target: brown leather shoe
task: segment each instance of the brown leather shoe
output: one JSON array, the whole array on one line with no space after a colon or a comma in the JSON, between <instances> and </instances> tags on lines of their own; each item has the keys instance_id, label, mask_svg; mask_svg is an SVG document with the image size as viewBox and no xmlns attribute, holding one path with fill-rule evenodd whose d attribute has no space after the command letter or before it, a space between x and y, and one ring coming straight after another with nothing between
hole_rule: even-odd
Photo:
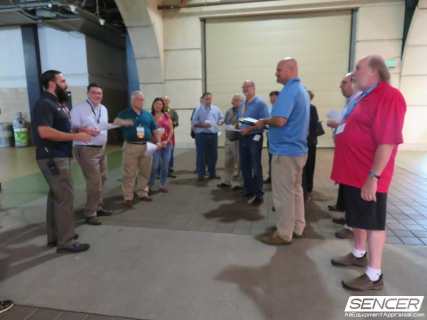
<instances>
[{"instance_id":1,"label":"brown leather shoe","mask_svg":"<svg viewBox=\"0 0 427 320\"><path fill-rule=\"evenodd\" d=\"M262 234L256 237L256 239L265 244L277 246L284 245L289 245L293 242L291 241L289 241L282 238L280 236L277 232L273 232L275 233L263 234Z\"/></svg>"},{"instance_id":2,"label":"brown leather shoe","mask_svg":"<svg viewBox=\"0 0 427 320\"><path fill-rule=\"evenodd\" d=\"M344 267L354 266L361 267L366 267L368 262L367 256L366 252L364 256L360 258L356 258L352 253L350 253L344 256L338 257L331 259L331 264L335 266Z\"/></svg>"},{"instance_id":3,"label":"brown leather shoe","mask_svg":"<svg viewBox=\"0 0 427 320\"><path fill-rule=\"evenodd\" d=\"M334 218L333 217L332 222L336 224L344 225L346 222L345 218Z\"/></svg>"},{"instance_id":4,"label":"brown leather shoe","mask_svg":"<svg viewBox=\"0 0 427 320\"><path fill-rule=\"evenodd\" d=\"M277 227L276 226L272 226L267 228L264 234L269 234L273 233L277 231ZM294 232L293 234L293 238L298 239L303 238L303 234L298 234Z\"/></svg>"},{"instance_id":5,"label":"brown leather shoe","mask_svg":"<svg viewBox=\"0 0 427 320\"><path fill-rule=\"evenodd\" d=\"M384 286L383 275L380 276L379 280L375 281L371 281L367 275L365 274L364 274L352 280L346 281L342 281L342 283L343 287L350 290L359 291L378 290L382 290Z\"/></svg>"},{"instance_id":6,"label":"brown leather shoe","mask_svg":"<svg viewBox=\"0 0 427 320\"><path fill-rule=\"evenodd\" d=\"M339 239L352 239L353 237L353 232L350 230L346 228L343 228L335 233L335 237Z\"/></svg>"},{"instance_id":7,"label":"brown leather shoe","mask_svg":"<svg viewBox=\"0 0 427 320\"><path fill-rule=\"evenodd\" d=\"M133 200L124 200L123 205L127 208L132 208L133 206Z\"/></svg>"},{"instance_id":8,"label":"brown leather shoe","mask_svg":"<svg viewBox=\"0 0 427 320\"><path fill-rule=\"evenodd\" d=\"M146 195L142 196L138 196L138 198L140 201L151 202L152 200L152 198L150 196Z\"/></svg>"}]
</instances>

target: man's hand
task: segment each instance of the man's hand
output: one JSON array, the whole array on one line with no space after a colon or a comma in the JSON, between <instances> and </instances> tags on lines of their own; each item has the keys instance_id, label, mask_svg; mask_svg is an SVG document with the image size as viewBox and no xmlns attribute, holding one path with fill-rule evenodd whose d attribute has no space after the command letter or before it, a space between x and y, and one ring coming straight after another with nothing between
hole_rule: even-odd
<instances>
[{"instance_id":1,"label":"man's hand","mask_svg":"<svg viewBox=\"0 0 427 320\"><path fill-rule=\"evenodd\" d=\"M92 136L85 132L79 132L74 135L73 140L78 141L85 142L89 142L92 138Z\"/></svg>"},{"instance_id":2,"label":"man's hand","mask_svg":"<svg viewBox=\"0 0 427 320\"><path fill-rule=\"evenodd\" d=\"M100 134L100 130L97 128L83 128L79 131L82 132L84 132L92 136L93 137L95 137L99 135Z\"/></svg>"},{"instance_id":3,"label":"man's hand","mask_svg":"<svg viewBox=\"0 0 427 320\"><path fill-rule=\"evenodd\" d=\"M363 200L370 202L376 202L376 196L378 184L378 180L377 179L373 177L369 177L366 181L361 190L361 196Z\"/></svg>"},{"instance_id":4,"label":"man's hand","mask_svg":"<svg viewBox=\"0 0 427 320\"><path fill-rule=\"evenodd\" d=\"M134 126L134 121L129 119L125 119L117 118L114 120L114 124L124 127L130 127Z\"/></svg>"},{"instance_id":5,"label":"man's hand","mask_svg":"<svg viewBox=\"0 0 427 320\"><path fill-rule=\"evenodd\" d=\"M198 123L200 124L195 124L194 127L199 128L203 128L207 129L211 127L211 124L209 123Z\"/></svg>"},{"instance_id":6,"label":"man's hand","mask_svg":"<svg viewBox=\"0 0 427 320\"><path fill-rule=\"evenodd\" d=\"M255 124L255 128L259 129L263 129L265 126L265 121L261 119L262 120L258 120Z\"/></svg>"},{"instance_id":7,"label":"man's hand","mask_svg":"<svg viewBox=\"0 0 427 320\"><path fill-rule=\"evenodd\" d=\"M333 129L336 129L339 125L339 123L335 121L331 120L328 120L327 122L327 126Z\"/></svg>"},{"instance_id":8,"label":"man's hand","mask_svg":"<svg viewBox=\"0 0 427 320\"><path fill-rule=\"evenodd\" d=\"M246 136L251 134L252 130L252 128L251 127L247 127L245 128L241 128L240 131L243 136Z\"/></svg>"}]
</instances>

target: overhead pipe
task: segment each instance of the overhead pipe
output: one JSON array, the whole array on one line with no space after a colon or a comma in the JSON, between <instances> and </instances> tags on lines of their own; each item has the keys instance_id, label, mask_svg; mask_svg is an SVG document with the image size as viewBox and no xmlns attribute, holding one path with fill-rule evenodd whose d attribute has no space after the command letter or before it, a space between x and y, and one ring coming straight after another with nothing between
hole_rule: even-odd
<instances>
[{"instance_id":1,"label":"overhead pipe","mask_svg":"<svg viewBox=\"0 0 427 320\"><path fill-rule=\"evenodd\" d=\"M265 0L240 0L242 1L236 0L221 0L223 1L214 2L210 2L198 3L182 5L183 4L172 4L158 5L158 10L175 10L187 8L209 7L214 6L226 5L245 4L252 3L265 2ZM281 0L267 0L270 1L283 1Z\"/></svg>"}]
</instances>

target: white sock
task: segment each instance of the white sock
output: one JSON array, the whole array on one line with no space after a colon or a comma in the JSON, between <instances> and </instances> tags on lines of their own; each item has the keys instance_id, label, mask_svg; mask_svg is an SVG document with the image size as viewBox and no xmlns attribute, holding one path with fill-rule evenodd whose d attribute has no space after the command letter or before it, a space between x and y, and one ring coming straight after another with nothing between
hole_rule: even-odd
<instances>
[{"instance_id":1,"label":"white sock","mask_svg":"<svg viewBox=\"0 0 427 320\"><path fill-rule=\"evenodd\" d=\"M366 254L366 250L361 250L354 248L352 250L353 257L354 256L357 258L361 258Z\"/></svg>"},{"instance_id":2,"label":"white sock","mask_svg":"<svg viewBox=\"0 0 427 320\"><path fill-rule=\"evenodd\" d=\"M365 272L367 276L368 276L371 281L378 281L381 275L382 274L381 269L376 269L369 266L368 266Z\"/></svg>"}]
</instances>

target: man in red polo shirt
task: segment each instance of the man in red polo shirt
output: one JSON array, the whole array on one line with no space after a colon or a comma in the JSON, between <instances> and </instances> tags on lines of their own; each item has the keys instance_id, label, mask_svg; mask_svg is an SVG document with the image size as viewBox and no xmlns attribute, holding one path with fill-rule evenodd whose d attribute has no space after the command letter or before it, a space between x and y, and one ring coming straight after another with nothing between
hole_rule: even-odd
<instances>
[{"instance_id":1,"label":"man in red polo shirt","mask_svg":"<svg viewBox=\"0 0 427 320\"><path fill-rule=\"evenodd\" d=\"M352 280L342 282L343 286L348 289L361 291L370 290L379 290L383 288L382 262L383 252L386 236L385 231L387 194L393 174L398 145L403 142L402 131L406 107L405 100L400 92L389 84L390 74L382 58L378 56L368 56L359 61L353 74L356 85L363 91L356 105L343 124L338 127L336 133L336 147L331 179L343 186L344 196L344 204L348 225L353 228L354 238L354 246L352 252L342 257L331 259L332 265L345 267L352 266L367 267L364 274Z\"/></svg>"}]
</instances>

